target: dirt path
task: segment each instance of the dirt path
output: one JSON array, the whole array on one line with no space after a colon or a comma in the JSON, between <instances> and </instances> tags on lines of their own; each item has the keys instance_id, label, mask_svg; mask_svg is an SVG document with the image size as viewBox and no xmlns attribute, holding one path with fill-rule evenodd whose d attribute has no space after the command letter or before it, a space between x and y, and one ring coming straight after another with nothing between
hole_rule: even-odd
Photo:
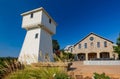
<instances>
[{"instance_id":1,"label":"dirt path","mask_svg":"<svg viewBox=\"0 0 120 79\"><path fill-rule=\"evenodd\" d=\"M77 75L83 75L85 78L85 76L89 76L91 77L94 75L92 74L96 72L99 73L103 73L104 71L105 74L111 76L109 77L114 77L119 79L120 77L120 65L112 66L93 66L83 65L83 62L77 61L73 62L73 66L72 64L70 71L67 73Z\"/></svg>"}]
</instances>

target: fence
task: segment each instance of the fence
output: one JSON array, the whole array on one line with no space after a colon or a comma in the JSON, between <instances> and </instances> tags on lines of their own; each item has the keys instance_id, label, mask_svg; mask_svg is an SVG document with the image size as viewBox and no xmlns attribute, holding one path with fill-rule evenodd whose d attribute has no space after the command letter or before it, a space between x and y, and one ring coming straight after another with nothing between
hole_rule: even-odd
<instances>
[{"instance_id":1,"label":"fence","mask_svg":"<svg viewBox=\"0 0 120 79\"><path fill-rule=\"evenodd\" d=\"M120 61L118 60L104 60L106 61L102 60L93 60L91 61L84 61L84 63L83 61L84 65L120 65Z\"/></svg>"}]
</instances>

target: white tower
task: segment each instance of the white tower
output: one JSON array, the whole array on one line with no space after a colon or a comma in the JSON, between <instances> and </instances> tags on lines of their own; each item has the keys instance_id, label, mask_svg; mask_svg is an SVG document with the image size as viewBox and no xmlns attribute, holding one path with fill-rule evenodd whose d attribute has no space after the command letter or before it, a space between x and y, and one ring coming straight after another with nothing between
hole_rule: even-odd
<instances>
[{"instance_id":1,"label":"white tower","mask_svg":"<svg viewBox=\"0 0 120 79\"><path fill-rule=\"evenodd\" d=\"M55 34L56 30L56 23L42 7L37 9L36 9L26 12L22 14L21 15L23 16L22 27L23 28L27 30L27 31L24 41L20 54L18 60L23 63L29 64L34 63L36 63L40 61L45 61L43 60L47 57L45 56L49 57L50 61L53 61L53 56L52 41L52 35Z\"/></svg>"}]
</instances>

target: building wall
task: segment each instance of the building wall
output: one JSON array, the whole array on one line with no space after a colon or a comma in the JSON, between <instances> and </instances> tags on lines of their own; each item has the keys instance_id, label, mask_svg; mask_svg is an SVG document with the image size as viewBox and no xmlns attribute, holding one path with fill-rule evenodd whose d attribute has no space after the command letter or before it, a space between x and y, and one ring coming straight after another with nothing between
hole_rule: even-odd
<instances>
[{"instance_id":1,"label":"building wall","mask_svg":"<svg viewBox=\"0 0 120 79\"><path fill-rule=\"evenodd\" d=\"M50 60L47 61L53 61L53 52L52 48L53 50L52 45L52 40L51 35L44 30L40 28L36 28L38 29L28 30L23 44L20 54L19 59L19 61L23 61L25 63L30 64L34 62L34 63L40 61L46 61L45 58L45 57L48 53L48 56ZM35 35L38 34L38 38L35 38Z\"/></svg>"},{"instance_id":2,"label":"building wall","mask_svg":"<svg viewBox=\"0 0 120 79\"><path fill-rule=\"evenodd\" d=\"M40 28L38 29L28 30L26 34L22 48L19 56L19 61L23 61L22 62L30 64L30 63L34 62L38 62L38 58L39 46L40 41L41 29ZM35 35L38 34L38 38L35 38Z\"/></svg>"},{"instance_id":3,"label":"building wall","mask_svg":"<svg viewBox=\"0 0 120 79\"><path fill-rule=\"evenodd\" d=\"M42 14L42 20L41 24L44 25L45 28L53 34L57 33L56 32L56 26L52 20L53 19L50 19L43 11ZM51 23L49 23L49 20L51 20Z\"/></svg>"},{"instance_id":4,"label":"building wall","mask_svg":"<svg viewBox=\"0 0 120 79\"><path fill-rule=\"evenodd\" d=\"M68 48L68 52L72 53L73 51L73 46L72 46Z\"/></svg>"},{"instance_id":5,"label":"building wall","mask_svg":"<svg viewBox=\"0 0 120 79\"><path fill-rule=\"evenodd\" d=\"M34 12L33 14L33 18L31 18L31 13L28 14L23 16L22 24L22 28L26 28L24 29L28 28L35 27L39 24L41 24L42 18L42 11L38 11L40 12Z\"/></svg>"},{"instance_id":6,"label":"building wall","mask_svg":"<svg viewBox=\"0 0 120 79\"><path fill-rule=\"evenodd\" d=\"M48 57L50 58L50 61L53 61L53 53L52 40L51 35L44 30L41 30L40 40L39 45L40 43L39 50L42 54L44 58L48 53Z\"/></svg>"}]
</instances>

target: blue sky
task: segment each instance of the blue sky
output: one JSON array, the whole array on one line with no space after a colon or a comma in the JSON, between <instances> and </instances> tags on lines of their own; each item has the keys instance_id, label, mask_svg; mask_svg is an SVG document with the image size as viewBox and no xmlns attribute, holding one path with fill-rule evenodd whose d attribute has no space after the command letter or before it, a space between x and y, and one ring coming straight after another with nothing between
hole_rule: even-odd
<instances>
[{"instance_id":1,"label":"blue sky","mask_svg":"<svg viewBox=\"0 0 120 79\"><path fill-rule=\"evenodd\" d=\"M48 13L52 16L57 23L58 24L57 28L57 32L56 35L53 36L53 39L57 39L61 47L62 48L63 48L67 45L76 43L91 32L93 32L106 38L114 42L116 42L116 38L117 38L120 31L120 0L0 0L0 56L18 56L23 43L23 42L26 32L25 30L21 28L22 18L20 15L22 13L36 8L43 7L45 8Z\"/></svg>"}]
</instances>

